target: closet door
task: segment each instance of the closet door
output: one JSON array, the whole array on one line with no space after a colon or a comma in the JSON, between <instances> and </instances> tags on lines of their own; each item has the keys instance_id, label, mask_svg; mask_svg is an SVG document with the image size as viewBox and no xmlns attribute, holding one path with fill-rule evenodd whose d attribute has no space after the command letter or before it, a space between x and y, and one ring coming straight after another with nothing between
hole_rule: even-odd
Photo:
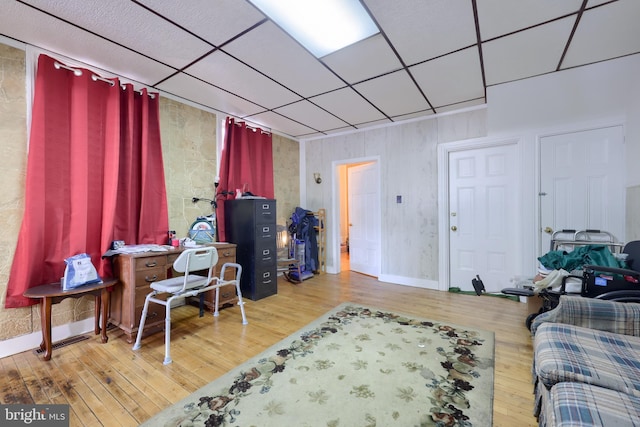
<instances>
[{"instance_id":1,"label":"closet door","mask_svg":"<svg viewBox=\"0 0 640 427\"><path fill-rule=\"evenodd\" d=\"M540 246L544 254L550 247L551 232L564 229L597 229L611 232L620 242L625 240L625 170L624 139L622 125L603 128L548 136L540 138L540 215L541 221Z\"/></svg>"}]
</instances>

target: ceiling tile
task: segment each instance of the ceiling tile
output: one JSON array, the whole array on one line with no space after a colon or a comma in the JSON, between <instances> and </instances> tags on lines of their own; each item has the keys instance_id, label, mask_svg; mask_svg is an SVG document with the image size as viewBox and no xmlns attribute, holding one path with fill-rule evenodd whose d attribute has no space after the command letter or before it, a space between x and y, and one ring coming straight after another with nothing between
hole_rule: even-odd
<instances>
[{"instance_id":1,"label":"ceiling tile","mask_svg":"<svg viewBox=\"0 0 640 427\"><path fill-rule=\"evenodd\" d=\"M159 90L168 92L173 95L187 99L223 113L238 117L242 117L265 110L261 107L241 98L195 78L181 73L170 78L157 86Z\"/></svg>"},{"instance_id":2,"label":"ceiling tile","mask_svg":"<svg viewBox=\"0 0 640 427\"><path fill-rule=\"evenodd\" d=\"M322 131L338 128L341 128L349 124L338 118L306 100L304 100L274 110L275 112L283 115L317 130Z\"/></svg>"},{"instance_id":3,"label":"ceiling tile","mask_svg":"<svg viewBox=\"0 0 640 427\"><path fill-rule=\"evenodd\" d=\"M477 42L472 4L470 0L406 0L400 1L378 0L365 0L365 4L369 7L376 18L381 28L386 34L403 59L406 65L411 65L468 46Z\"/></svg>"},{"instance_id":4,"label":"ceiling tile","mask_svg":"<svg viewBox=\"0 0 640 427\"><path fill-rule=\"evenodd\" d=\"M147 11L143 8L128 0L113 0L106 2L89 2L82 0L59 0L54 2L45 0L30 0L31 4L82 28L91 28L91 32L142 54L172 67L181 68L213 48L210 45L183 31L174 25ZM162 33L165 37L156 37Z\"/></svg>"},{"instance_id":5,"label":"ceiling tile","mask_svg":"<svg viewBox=\"0 0 640 427\"><path fill-rule=\"evenodd\" d=\"M346 81L352 84L399 69L403 66L382 35L379 34L344 48L322 58L322 61L326 64Z\"/></svg>"},{"instance_id":6,"label":"ceiling tile","mask_svg":"<svg viewBox=\"0 0 640 427\"><path fill-rule=\"evenodd\" d=\"M493 0L482 0L477 2L478 16L481 37L483 41L546 22L561 16L578 12L583 0L521 0L515 1Z\"/></svg>"},{"instance_id":7,"label":"ceiling tile","mask_svg":"<svg viewBox=\"0 0 640 427\"><path fill-rule=\"evenodd\" d=\"M640 52L640 26L638 22L640 15L640 1L634 0L621 0L605 7L598 7L584 12L561 67L563 68L615 58L621 56Z\"/></svg>"},{"instance_id":8,"label":"ceiling tile","mask_svg":"<svg viewBox=\"0 0 640 427\"><path fill-rule=\"evenodd\" d=\"M475 46L470 48L423 63L410 68L411 72L433 106L437 108L443 106L460 102L485 97L484 88L481 73L478 50Z\"/></svg>"},{"instance_id":9,"label":"ceiling tile","mask_svg":"<svg viewBox=\"0 0 640 427\"><path fill-rule=\"evenodd\" d=\"M239 34L265 18L263 14L246 1L230 0L216 0L214 4L209 0L169 1L147 0L136 0L140 3L211 43L218 46Z\"/></svg>"},{"instance_id":10,"label":"ceiling tile","mask_svg":"<svg viewBox=\"0 0 640 427\"><path fill-rule=\"evenodd\" d=\"M251 31L244 36L230 43L224 47L225 51L254 67L259 68L266 74L302 96L307 97L342 87L345 84L326 68L322 63L276 26L269 22Z\"/></svg>"},{"instance_id":11,"label":"ceiling tile","mask_svg":"<svg viewBox=\"0 0 640 427\"><path fill-rule=\"evenodd\" d=\"M59 20L23 4L12 1L2 5L3 12L0 16L0 31L5 34L11 34L13 38L17 39L36 47L71 58L75 61L85 64L90 68L98 68L123 77L133 82L137 82L150 86L173 72L173 69L150 59L141 56L127 49L93 35L73 26L62 25ZM24 25L25 21L29 21L29 25Z\"/></svg>"},{"instance_id":12,"label":"ceiling tile","mask_svg":"<svg viewBox=\"0 0 640 427\"><path fill-rule=\"evenodd\" d=\"M350 88L345 88L311 98L311 101L341 118L349 124L354 125L384 119L384 115L381 113L368 102Z\"/></svg>"},{"instance_id":13,"label":"ceiling tile","mask_svg":"<svg viewBox=\"0 0 640 427\"><path fill-rule=\"evenodd\" d=\"M317 131L274 112L270 111L266 111L249 117L250 120L259 123L268 123L269 125L265 125L266 129L270 128L284 134L294 137L298 137L315 134L317 133Z\"/></svg>"},{"instance_id":14,"label":"ceiling tile","mask_svg":"<svg viewBox=\"0 0 640 427\"><path fill-rule=\"evenodd\" d=\"M582 4L587 5L561 67L574 67L640 52L640 27L634 21L640 14L640 0L522 0L514 1L494 0L362 0L383 32L318 60L285 34L247 1L227 0L114 0L107 2L79 0L0 0L0 37L46 50L70 63L90 68L162 91L167 96L184 99L194 105L242 118L257 117L273 131L294 136L335 133L430 115L435 112L425 104L425 94L437 113L465 108L485 102L485 84L489 86L555 72ZM476 3L482 42L482 64L476 44L476 21L472 10ZM410 67L413 82L402 68L402 64ZM189 65L185 75L178 72Z\"/></svg>"},{"instance_id":15,"label":"ceiling tile","mask_svg":"<svg viewBox=\"0 0 640 427\"><path fill-rule=\"evenodd\" d=\"M293 102L300 100L299 96L277 83L222 52L217 51L184 70L189 74L214 83L217 87L222 87L234 94L244 98L269 109L275 108Z\"/></svg>"},{"instance_id":16,"label":"ceiling tile","mask_svg":"<svg viewBox=\"0 0 640 427\"><path fill-rule=\"evenodd\" d=\"M402 70L370 80L354 86L354 88L380 109L388 116L396 116L429 109L431 108L423 96L417 89L416 85L405 70Z\"/></svg>"},{"instance_id":17,"label":"ceiling tile","mask_svg":"<svg viewBox=\"0 0 640 427\"><path fill-rule=\"evenodd\" d=\"M483 43L483 54L487 85L497 84L551 72L556 70L566 43L568 40L576 17L570 17L527 30L510 36Z\"/></svg>"}]
</instances>

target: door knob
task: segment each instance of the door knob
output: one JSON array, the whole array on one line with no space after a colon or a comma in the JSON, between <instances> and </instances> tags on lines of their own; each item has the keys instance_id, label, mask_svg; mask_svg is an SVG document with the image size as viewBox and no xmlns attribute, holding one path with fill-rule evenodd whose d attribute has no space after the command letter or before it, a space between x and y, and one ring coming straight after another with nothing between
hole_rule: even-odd
<instances>
[{"instance_id":1,"label":"door knob","mask_svg":"<svg viewBox=\"0 0 640 427\"><path fill-rule=\"evenodd\" d=\"M553 229L552 228L547 226L548 227L545 227L543 231L548 234L552 234L553 233Z\"/></svg>"},{"instance_id":2,"label":"door knob","mask_svg":"<svg viewBox=\"0 0 640 427\"><path fill-rule=\"evenodd\" d=\"M453 231L457 231L457 227L455 226L451 226L451 230Z\"/></svg>"}]
</instances>

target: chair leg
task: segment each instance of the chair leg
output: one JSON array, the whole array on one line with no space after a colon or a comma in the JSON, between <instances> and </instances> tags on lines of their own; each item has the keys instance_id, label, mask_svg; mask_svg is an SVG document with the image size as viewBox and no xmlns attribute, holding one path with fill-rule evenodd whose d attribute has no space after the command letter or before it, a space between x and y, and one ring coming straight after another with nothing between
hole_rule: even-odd
<instances>
[{"instance_id":1,"label":"chair leg","mask_svg":"<svg viewBox=\"0 0 640 427\"><path fill-rule=\"evenodd\" d=\"M219 290L220 288L219 287L215 289L215 294L214 311L213 315L214 317L218 317L219 315Z\"/></svg>"},{"instance_id":2,"label":"chair leg","mask_svg":"<svg viewBox=\"0 0 640 427\"><path fill-rule=\"evenodd\" d=\"M172 360L170 356L170 346L171 324L171 304L174 297L167 298L166 304L165 327L165 357L163 363L165 365L172 363Z\"/></svg>"},{"instance_id":3,"label":"chair leg","mask_svg":"<svg viewBox=\"0 0 640 427\"><path fill-rule=\"evenodd\" d=\"M242 324L244 325L248 324L245 313L244 304L241 292L240 283L238 280L236 283L237 294L238 296L238 305L240 306L242 317Z\"/></svg>"},{"instance_id":4,"label":"chair leg","mask_svg":"<svg viewBox=\"0 0 640 427\"><path fill-rule=\"evenodd\" d=\"M142 333L144 329L146 319L148 310L149 300L156 294L155 290L146 296L144 305L138 329L136 340L132 349L133 350L138 350L141 346Z\"/></svg>"}]
</instances>

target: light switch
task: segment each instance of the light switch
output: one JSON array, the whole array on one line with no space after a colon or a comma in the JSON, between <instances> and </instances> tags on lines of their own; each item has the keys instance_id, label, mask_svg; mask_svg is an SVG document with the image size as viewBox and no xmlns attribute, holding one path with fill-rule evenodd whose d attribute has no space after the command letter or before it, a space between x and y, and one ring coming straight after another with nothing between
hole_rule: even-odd
<instances>
[{"instance_id":1,"label":"light switch","mask_svg":"<svg viewBox=\"0 0 640 427\"><path fill-rule=\"evenodd\" d=\"M401 195L397 195L396 198L396 203L400 204L401 202L402 204L402 197Z\"/></svg>"}]
</instances>

